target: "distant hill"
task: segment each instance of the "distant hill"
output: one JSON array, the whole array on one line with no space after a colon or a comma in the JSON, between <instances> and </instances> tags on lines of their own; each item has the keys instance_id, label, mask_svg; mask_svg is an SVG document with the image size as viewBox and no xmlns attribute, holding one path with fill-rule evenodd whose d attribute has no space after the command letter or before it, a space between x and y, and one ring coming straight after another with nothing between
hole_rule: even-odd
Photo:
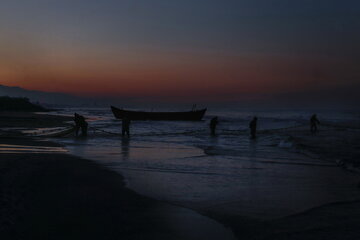
<instances>
[{"instance_id":1,"label":"distant hill","mask_svg":"<svg viewBox=\"0 0 360 240\"><path fill-rule=\"evenodd\" d=\"M0 97L0 111L24 111L37 112L46 111L48 110L39 105L31 103L28 98L18 98L4 97Z\"/></svg>"},{"instance_id":2,"label":"distant hill","mask_svg":"<svg viewBox=\"0 0 360 240\"><path fill-rule=\"evenodd\" d=\"M93 100L89 98L84 98L61 93L46 92L38 91L28 90L18 87L12 87L0 85L0 96L5 96L21 98L27 98L33 103L37 103L46 106L79 106L92 104Z\"/></svg>"}]
</instances>

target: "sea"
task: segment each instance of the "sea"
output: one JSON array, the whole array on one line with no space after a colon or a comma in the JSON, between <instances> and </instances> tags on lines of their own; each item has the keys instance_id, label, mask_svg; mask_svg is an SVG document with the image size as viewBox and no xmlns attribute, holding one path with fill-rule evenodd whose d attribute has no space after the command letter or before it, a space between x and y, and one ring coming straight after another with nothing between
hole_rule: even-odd
<instances>
[{"instance_id":1,"label":"sea","mask_svg":"<svg viewBox=\"0 0 360 240\"><path fill-rule=\"evenodd\" d=\"M58 115L71 116L76 112L85 116L89 123L89 136L85 138L71 136L54 139L65 146L69 153L95 161L103 166L119 173L124 177L127 187L142 195L180 206L201 211L230 215L236 215L263 220L279 218L304 211L311 208L334 202L360 199L360 193L356 187L360 179L360 175L345 170L337 166L336 162L321 158L302 149L286 134L286 129L309 125L309 119L313 112L305 111L246 111L239 109L208 109L203 121L192 122L180 121L131 121L130 138L121 136L121 121L114 118L110 108L68 108L50 113ZM360 117L359 112L345 112L317 111L320 122L339 123L358 121ZM258 137L254 140L249 137L249 122L255 115L258 119ZM216 136L210 136L209 121L214 115L219 118ZM160 109L169 112L176 109Z\"/></svg>"}]
</instances>

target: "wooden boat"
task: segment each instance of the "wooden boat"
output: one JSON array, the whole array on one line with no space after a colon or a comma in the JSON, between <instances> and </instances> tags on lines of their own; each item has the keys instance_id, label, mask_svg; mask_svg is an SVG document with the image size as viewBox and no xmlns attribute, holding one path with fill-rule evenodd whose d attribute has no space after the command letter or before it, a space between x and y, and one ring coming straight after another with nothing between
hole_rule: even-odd
<instances>
[{"instance_id":1,"label":"wooden boat","mask_svg":"<svg viewBox=\"0 0 360 240\"><path fill-rule=\"evenodd\" d=\"M117 108L111 105L111 109L114 115L117 119L122 119L125 117L129 118L131 120L156 120L179 121L201 121L207 109L196 110L181 112L155 112L135 111L125 110Z\"/></svg>"}]
</instances>

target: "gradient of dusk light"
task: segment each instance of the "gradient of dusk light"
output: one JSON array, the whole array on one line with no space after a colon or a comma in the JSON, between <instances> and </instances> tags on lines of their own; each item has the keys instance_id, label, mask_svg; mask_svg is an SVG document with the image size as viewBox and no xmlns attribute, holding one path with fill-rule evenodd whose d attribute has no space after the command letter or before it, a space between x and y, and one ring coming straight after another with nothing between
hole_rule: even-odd
<instances>
[{"instance_id":1,"label":"gradient of dusk light","mask_svg":"<svg viewBox=\"0 0 360 240\"><path fill-rule=\"evenodd\" d=\"M226 1L215 0L153 1L107 0L103 1L87 0L33 0L15 1L5 0L0 2L0 84L36 90L62 92L88 96L130 96L190 98L195 96L207 99L235 99L241 94L282 93L296 91L303 92L340 86L350 87L360 81L359 63L360 55L360 1L309 1L262 0Z\"/></svg>"}]
</instances>

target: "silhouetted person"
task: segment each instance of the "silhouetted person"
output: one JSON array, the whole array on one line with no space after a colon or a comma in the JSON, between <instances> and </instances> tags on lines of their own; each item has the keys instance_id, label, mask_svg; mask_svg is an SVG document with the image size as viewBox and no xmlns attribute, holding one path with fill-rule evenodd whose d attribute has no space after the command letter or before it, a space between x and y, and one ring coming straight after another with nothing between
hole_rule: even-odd
<instances>
[{"instance_id":1,"label":"silhouetted person","mask_svg":"<svg viewBox=\"0 0 360 240\"><path fill-rule=\"evenodd\" d=\"M251 136L251 138L255 139L256 137L257 120L257 117L254 117L251 121L249 125Z\"/></svg>"},{"instance_id":2,"label":"silhouetted person","mask_svg":"<svg viewBox=\"0 0 360 240\"><path fill-rule=\"evenodd\" d=\"M216 125L217 127L218 121L218 117L213 117L210 122L210 125L211 135L215 135Z\"/></svg>"},{"instance_id":3,"label":"silhouetted person","mask_svg":"<svg viewBox=\"0 0 360 240\"><path fill-rule=\"evenodd\" d=\"M320 122L317 118L317 115L315 114L313 114L310 119L310 129L312 134L316 134L317 130L317 124L320 124Z\"/></svg>"},{"instance_id":4,"label":"silhouetted person","mask_svg":"<svg viewBox=\"0 0 360 240\"><path fill-rule=\"evenodd\" d=\"M81 129L82 136L87 136L87 134L88 124L83 116L76 113L74 115L75 129L75 133L77 137L79 133L79 130Z\"/></svg>"},{"instance_id":5,"label":"silhouetted person","mask_svg":"<svg viewBox=\"0 0 360 240\"><path fill-rule=\"evenodd\" d=\"M122 120L122 136L123 136L126 134L129 138L130 134L130 119L128 117L124 117Z\"/></svg>"}]
</instances>

